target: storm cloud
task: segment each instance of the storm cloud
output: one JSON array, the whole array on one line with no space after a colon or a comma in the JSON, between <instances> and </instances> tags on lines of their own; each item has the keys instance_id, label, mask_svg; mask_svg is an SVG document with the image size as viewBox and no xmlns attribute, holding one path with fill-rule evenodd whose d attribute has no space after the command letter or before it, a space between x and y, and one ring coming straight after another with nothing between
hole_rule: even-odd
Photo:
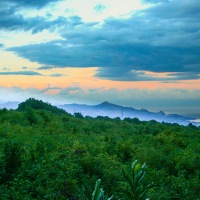
<instances>
[{"instance_id":1,"label":"storm cloud","mask_svg":"<svg viewBox=\"0 0 200 200\"><path fill-rule=\"evenodd\" d=\"M156 80L171 81L180 80L199 79L200 65L200 24L199 20L200 16L200 2L193 0L186 0L180 1L176 0L168 1L149 0L148 3L155 3L155 5L148 8L135 12L128 18L108 18L102 23L87 23L82 21L80 17L73 18L69 26L65 26L69 19L62 17L53 22L43 23L39 26L30 25L31 23L36 24L38 19L32 20L25 27L32 27L32 31L38 31L56 24L59 26L59 33L62 39L39 44L34 44L9 48L8 51L12 51L22 57L49 67L49 68L58 67L62 68L69 67L98 67L96 76L105 79L128 81L141 81L145 80L150 81ZM148 72L159 73L168 73L167 77L158 77L148 74Z\"/></svg>"},{"instance_id":2,"label":"storm cloud","mask_svg":"<svg viewBox=\"0 0 200 200\"><path fill-rule=\"evenodd\" d=\"M75 26L81 23L80 17L76 16L72 16L67 18L60 16L59 16L55 19L52 20L49 13L46 14L46 16L41 16L37 15L33 17L27 17L24 13L24 11L31 12L33 8L37 14L38 9L40 9L49 4L53 2L58 2L63 0L46 0L38 1L32 0L28 1L24 0L1 0L0 3L0 30L19 31L27 31L31 30L33 34L46 30L54 31L56 27L63 26L61 27L66 26L70 27L71 26Z\"/></svg>"}]
</instances>

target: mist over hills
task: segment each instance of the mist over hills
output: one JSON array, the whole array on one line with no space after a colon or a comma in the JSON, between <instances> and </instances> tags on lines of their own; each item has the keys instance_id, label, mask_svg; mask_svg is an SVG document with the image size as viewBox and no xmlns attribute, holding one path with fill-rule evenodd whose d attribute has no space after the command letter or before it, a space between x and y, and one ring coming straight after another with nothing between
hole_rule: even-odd
<instances>
[{"instance_id":1,"label":"mist over hills","mask_svg":"<svg viewBox=\"0 0 200 200\"><path fill-rule=\"evenodd\" d=\"M166 114L162 111L158 112L151 112L145 109L143 109L139 110L131 107L125 107L113 104L106 101L102 103L97 105L90 105L70 104L66 104L58 106L59 107L72 114L79 112L84 116L89 116L93 117L102 116L107 116L111 118L115 118L118 117L121 119L128 118L137 118L142 121L146 121L155 120L159 122L176 123L180 124L181 125L187 125L191 123L198 126L200 125L200 123L192 121L196 119L195 118L187 117L176 114Z\"/></svg>"},{"instance_id":2,"label":"mist over hills","mask_svg":"<svg viewBox=\"0 0 200 200\"><path fill-rule=\"evenodd\" d=\"M4 108L11 109L17 109L19 104L21 103L17 101L12 102L10 101L9 101L5 103L0 103L0 109Z\"/></svg>"},{"instance_id":3,"label":"mist over hills","mask_svg":"<svg viewBox=\"0 0 200 200\"><path fill-rule=\"evenodd\" d=\"M151 112L145 109L137 109L130 107L125 107L113 104L109 102L106 101L102 103L97 105L76 104L72 104L56 105L56 107L60 108L71 114L78 113L78 112L82 114L84 116L89 116L93 117L102 116L113 118L115 118L119 117L120 119L129 118L137 118L142 121L147 121L154 120L159 122L174 123L175 123L186 126L190 123L194 124L192 125L200 126L200 122L195 122L196 119L191 117L182 116L177 114L167 114L162 111L158 112ZM0 103L0 108L15 109L17 109L20 102L15 101L13 102Z\"/></svg>"}]
</instances>

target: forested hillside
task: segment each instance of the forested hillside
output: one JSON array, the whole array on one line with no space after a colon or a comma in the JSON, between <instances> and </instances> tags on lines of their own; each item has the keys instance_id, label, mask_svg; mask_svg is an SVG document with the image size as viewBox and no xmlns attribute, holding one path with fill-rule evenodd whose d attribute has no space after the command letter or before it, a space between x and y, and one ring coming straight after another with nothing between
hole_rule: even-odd
<instances>
[{"instance_id":1,"label":"forested hillside","mask_svg":"<svg viewBox=\"0 0 200 200\"><path fill-rule=\"evenodd\" d=\"M145 185L153 184L152 188L148 190L148 197L153 200L166 200L170 199L191 200L198 200L200 196L200 128L190 124L186 127L174 124L159 123L155 121L145 122L140 121L136 118L132 119L128 118L121 120L119 118L113 119L102 117L93 118L89 117L83 117L80 113L76 113L74 117L62 110L41 101L30 99L25 102L20 104L17 110L0 109L0 199L27 200L36 199L40 200L49 199L90 199L97 180L101 178L101 186L109 197L113 195L113 199L125 199L124 193L125 189L125 179L122 172L122 168L127 168L135 160L142 164L146 162L147 168L147 173L145 181Z\"/></svg>"}]
</instances>

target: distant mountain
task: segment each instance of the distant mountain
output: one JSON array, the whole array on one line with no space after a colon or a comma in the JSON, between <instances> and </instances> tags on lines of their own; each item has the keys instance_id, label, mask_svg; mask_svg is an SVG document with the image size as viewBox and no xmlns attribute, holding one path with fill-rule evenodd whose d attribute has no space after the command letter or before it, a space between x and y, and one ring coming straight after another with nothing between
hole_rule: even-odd
<instances>
[{"instance_id":1,"label":"distant mountain","mask_svg":"<svg viewBox=\"0 0 200 200\"><path fill-rule=\"evenodd\" d=\"M12 102L8 101L10 102L2 103L0 105L0 109L4 108L11 109L17 109L19 104L21 103L16 101Z\"/></svg>"},{"instance_id":2,"label":"distant mountain","mask_svg":"<svg viewBox=\"0 0 200 200\"><path fill-rule=\"evenodd\" d=\"M195 125L200 126L200 122L194 122L195 118L187 117L175 114L166 114L162 111L158 112L151 112L147 110L143 109L139 110L131 107L125 107L113 104L106 101L102 103L97 105L87 105L73 104L69 104L59 105L58 107L63 109L72 114L79 112L84 116L89 116L93 117L102 116L107 116L111 118L115 118L118 117L122 119L129 117L130 118L137 118L142 121L146 121L155 120L159 122L176 123L182 125L187 125L191 123Z\"/></svg>"},{"instance_id":3,"label":"distant mountain","mask_svg":"<svg viewBox=\"0 0 200 200\"><path fill-rule=\"evenodd\" d=\"M45 105L45 106L41 103L42 101L32 99L28 99L28 100L22 103L18 102L11 102L1 103L0 105L0 109L3 108L12 109L16 109L18 108L18 110L22 109L22 107L28 103L29 106L35 109L39 109L42 105L43 110L44 109L50 110L57 113L64 112L63 110L67 112L72 114L80 112L83 116L89 116L93 117L102 116L106 116L111 118L115 118L118 117L122 119L127 118L137 118L142 121L146 121L155 120L159 122L176 123L182 125L187 125L190 123L194 124L192 125L200 126L200 122L196 119L195 118L187 117L176 114L166 114L162 111L158 112L151 112L145 109L137 109L130 107L125 107L113 104L106 101L100 104L96 105L68 104L52 106L49 104ZM62 110L58 109L56 108L59 108L64 109ZM19 108L18 107L18 105L20 105ZM31 101L34 100L33 102Z\"/></svg>"}]
</instances>

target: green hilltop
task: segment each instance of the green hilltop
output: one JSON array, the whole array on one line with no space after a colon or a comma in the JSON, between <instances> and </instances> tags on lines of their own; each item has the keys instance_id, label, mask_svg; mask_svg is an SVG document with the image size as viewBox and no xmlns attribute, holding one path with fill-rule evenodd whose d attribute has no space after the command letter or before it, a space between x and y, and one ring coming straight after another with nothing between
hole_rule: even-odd
<instances>
[{"instance_id":1,"label":"green hilltop","mask_svg":"<svg viewBox=\"0 0 200 200\"><path fill-rule=\"evenodd\" d=\"M49 111L56 114L65 114L66 112L62 109L55 107L57 106L52 106L52 105L46 102L46 103L41 100L39 100L32 98L27 99L25 102L20 103L18 106L17 111L25 111L29 108L36 110L44 110Z\"/></svg>"},{"instance_id":2,"label":"green hilltop","mask_svg":"<svg viewBox=\"0 0 200 200\"><path fill-rule=\"evenodd\" d=\"M124 118L124 120L101 117L94 118L90 117L84 117L80 114L71 115L63 110L42 101L31 98L20 104L17 110L0 109L0 199L28 200L37 199L59 200L74 199L109 199L108 196L114 199L131 199L140 200L148 198L152 200L167 200L169 199L198 200L200 196L200 128L192 125L182 126L175 124L159 123L155 121L144 122L137 119ZM100 183L99 179L101 179L101 186L103 189L98 188ZM147 163L143 166L136 163ZM147 189L150 184L151 188Z\"/></svg>"}]
</instances>

